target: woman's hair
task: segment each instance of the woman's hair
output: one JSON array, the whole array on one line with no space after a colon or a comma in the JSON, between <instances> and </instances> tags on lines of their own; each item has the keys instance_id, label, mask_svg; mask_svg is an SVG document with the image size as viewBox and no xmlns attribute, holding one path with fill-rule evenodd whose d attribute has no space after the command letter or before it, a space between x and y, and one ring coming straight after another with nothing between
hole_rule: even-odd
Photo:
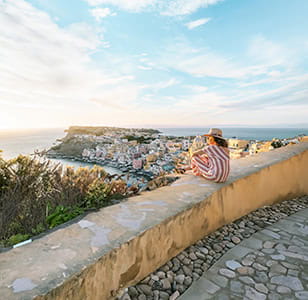
<instances>
[{"instance_id":1,"label":"woman's hair","mask_svg":"<svg viewBox=\"0 0 308 300\"><path fill-rule=\"evenodd\" d=\"M217 138L219 137L214 137L214 139L218 146L220 146L228 148L228 143L225 139Z\"/></svg>"}]
</instances>

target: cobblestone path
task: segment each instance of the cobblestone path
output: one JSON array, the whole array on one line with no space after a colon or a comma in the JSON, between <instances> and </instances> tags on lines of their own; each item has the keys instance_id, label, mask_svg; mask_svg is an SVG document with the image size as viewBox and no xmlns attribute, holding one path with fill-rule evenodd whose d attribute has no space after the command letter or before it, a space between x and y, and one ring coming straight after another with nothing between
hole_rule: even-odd
<instances>
[{"instance_id":1,"label":"cobblestone path","mask_svg":"<svg viewBox=\"0 0 308 300\"><path fill-rule=\"evenodd\" d=\"M226 253L197 280L193 282L189 289L177 299L184 300L223 299L249 299L253 300L274 299L308 299L308 207L254 234L249 238L244 240Z\"/></svg>"}]
</instances>

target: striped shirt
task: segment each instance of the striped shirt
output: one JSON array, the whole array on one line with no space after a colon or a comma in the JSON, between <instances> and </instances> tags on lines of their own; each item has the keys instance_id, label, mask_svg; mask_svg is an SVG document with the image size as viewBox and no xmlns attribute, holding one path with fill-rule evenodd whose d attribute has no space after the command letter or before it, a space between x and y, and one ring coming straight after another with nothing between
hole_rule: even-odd
<instances>
[{"instance_id":1,"label":"striped shirt","mask_svg":"<svg viewBox=\"0 0 308 300\"><path fill-rule=\"evenodd\" d=\"M215 182L224 182L226 181L230 171L230 165L229 150L223 147L215 145L207 145L202 150L206 153L201 155L194 155L191 160L191 164L192 170L194 175L201 176L207 179L207 180L211 180Z\"/></svg>"}]
</instances>

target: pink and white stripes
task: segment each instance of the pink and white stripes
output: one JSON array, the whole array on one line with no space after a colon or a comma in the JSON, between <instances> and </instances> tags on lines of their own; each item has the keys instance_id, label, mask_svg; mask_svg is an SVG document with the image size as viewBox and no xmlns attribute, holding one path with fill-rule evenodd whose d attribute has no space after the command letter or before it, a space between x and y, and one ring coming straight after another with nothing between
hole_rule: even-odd
<instances>
[{"instance_id":1,"label":"pink and white stripes","mask_svg":"<svg viewBox=\"0 0 308 300\"><path fill-rule=\"evenodd\" d=\"M210 145L203 148L205 154L193 156L191 160L191 165L193 173L198 176L202 176L208 180L211 180L217 182L224 182L226 181L230 171L230 165L229 150L223 147L215 145Z\"/></svg>"}]
</instances>

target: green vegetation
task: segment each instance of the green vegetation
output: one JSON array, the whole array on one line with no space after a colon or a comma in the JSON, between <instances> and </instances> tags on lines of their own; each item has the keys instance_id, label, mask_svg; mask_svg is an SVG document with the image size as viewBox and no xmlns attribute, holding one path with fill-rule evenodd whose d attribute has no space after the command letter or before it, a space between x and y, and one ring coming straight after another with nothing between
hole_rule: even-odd
<instances>
[{"instance_id":1,"label":"green vegetation","mask_svg":"<svg viewBox=\"0 0 308 300\"><path fill-rule=\"evenodd\" d=\"M25 240L33 236L64 223L89 210L97 209L112 204L114 199L120 199L128 196L131 192L127 188L125 181L112 179L110 175L105 172L103 168L96 166L91 169L85 168L80 168L76 170L72 168L63 168L59 165L52 165L50 161L37 157L30 157L21 155L16 158L6 161L0 157L0 246L10 246Z\"/></svg>"},{"instance_id":2,"label":"green vegetation","mask_svg":"<svg viewBox=\"0 0 308 300\"><path fill-rule=\"evenodd\" d=\"M127 141L136 141L140 144L148 144L154 139L150 137L139 136L127 135L122 138L129 140Z\"/></svg>"},{"instance_id":3,"label":"green vegetation","mask_svg":"<svg viewBox=\"0 0 308 300\"><path fill-rule=\"evenodd\" d=\"M68 136L70 137L65 137L61 143L57 145L52 147L49 151L50 153L50 150L55 152L58 154L76 157L81 156L84 148L95 148L97 144L97 142L88 140L79 141L81 140L72 136Z\"/></svg>"}]
</instances>

